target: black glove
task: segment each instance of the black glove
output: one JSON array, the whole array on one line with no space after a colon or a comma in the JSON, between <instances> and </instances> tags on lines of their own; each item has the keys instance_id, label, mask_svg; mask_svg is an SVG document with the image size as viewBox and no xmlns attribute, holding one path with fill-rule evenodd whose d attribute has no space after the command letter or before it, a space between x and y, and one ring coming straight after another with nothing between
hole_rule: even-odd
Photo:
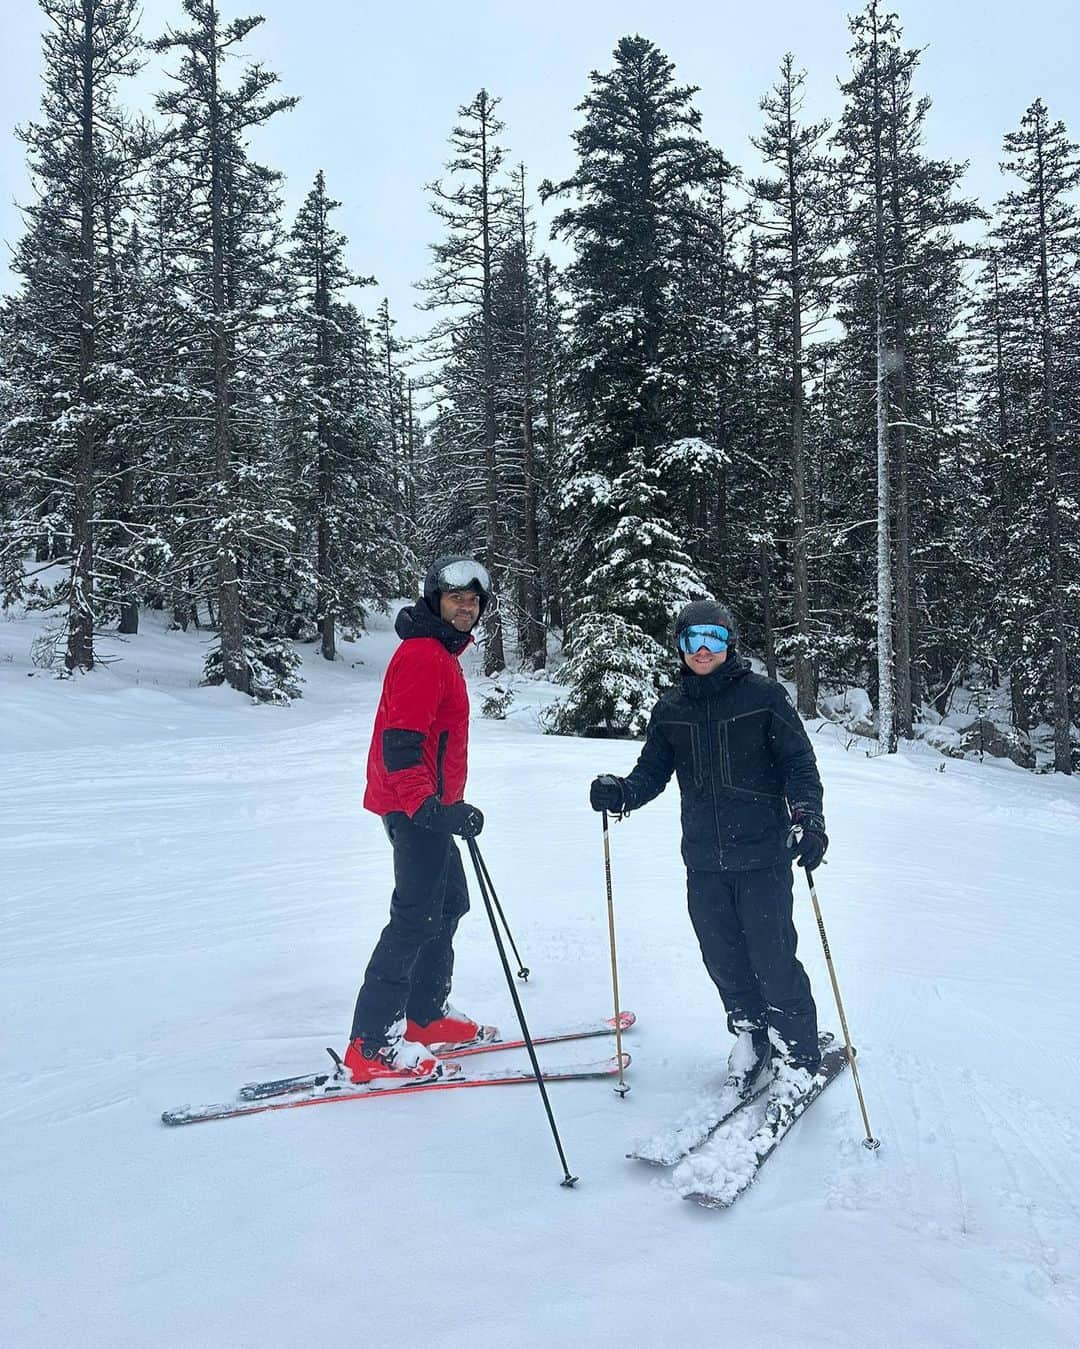
<instances>
[{"instance_id":1,"label":"black glove","mask_svg":"<svg viewBox=\"0 0 1080 1349\"><path fill-rule=\"evenodd\" d=\"M797 805L792 810L792 826L787 839L787 845L800 866L812 871L820 865L828 846L828 839L823 818L820 814Z\"/></svg>"},{"instance_id":2,"label":"black glove","mask_svg":"<svg viewBox=\"0 0 1080 1349\"><path fill-rule=\"evenodd\" d=\"M590 787L590 804L594 811L607 811L613 813L623 813L625 809L624 784L622 779L612 775L605 774L595 778Z\"/></svg>"},{"instance_id":3,"label":"black glove","mask_svg":"<svg viewBox=\"0 0 1080 1349\"><path fill-rule=\"evenodd\" d=\"M432 831L456 835L466 839L477 837L483 829L484 817L479 809L463 801L447 805L442 804L434 795L424 801L412 818L413 822Z\"/></svg>"}]
</instances>

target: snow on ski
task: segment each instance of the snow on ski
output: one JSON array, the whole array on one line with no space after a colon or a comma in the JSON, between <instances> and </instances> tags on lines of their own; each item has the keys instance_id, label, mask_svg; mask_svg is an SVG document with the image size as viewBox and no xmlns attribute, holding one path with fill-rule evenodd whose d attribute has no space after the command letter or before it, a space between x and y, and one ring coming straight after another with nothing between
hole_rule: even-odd
<instances>
[{"instance_id":1,"label":"snow on ski","mask_svg":"<svg viewBox=\"0 0 1080 1349\"><path fill-rule=\"evenodd\" d=\"M767 1074L757 1086L736 1074L729 1074L719 1090L698 1098L675 1123L664 1127L626 1153L628 1158L659 1167L673 1166L695 1150L703 1146L711 1137L745 1108L767 1093L771 1085L771 1079ZM819 1036L819 1047L824 1051L835 1039L833 1033L827 1032Z\"/></svg>"},{"instance_id":2,"label":"snow on ski","mask_svg":"<svg viewBox=\"0 0 1080 1349\"><path fill-rule=\"evenodd\" d=\"M536 1080L530 1070L508 1070L474 1073L463 1070L451 1077L407 1082L400 1079L383 1079L380 1083L359 1087L354 1086L346 1080L330 1078L301 1094L247 1103L226 1103L192 1107L187 1105L162 1113L163 1124L173 1126L322 1104L455 1089L532 1083ZM544 1069L542 1075L546 1082L582 1080L616 1075L630 1065L630 1055L623 1053L621 1066L617 1058Z\"/></svg>"},{"instance_id":3,"label":"snow on ski","mask_svg":"<svg viewBox=\"0 0 1080 1349\"><path fill-rule=\"evenodd\" d=\"M625 1155L628 1159L640 1161L656 1167L673 1166L707 1141L713 1134L745 1108L767 1092L769 1085L767 1080L748 1094L741 1095L737 1086L725 1082L720 1094L706 1098L694 1104L674 1125L666 1127L635 1147Z\"/></svg>"},{"instance_id":4,"label":"snow on ski","mask_svg":"<svg viewBox=\"0 0 1080 1349\"><path fill-rule=\"evenodd\" d=\"M248 1083L239 1089L238 1096L243 1101L256 1101L281 1095L298 1093L322 1086L331 1076L325 1072L300 1075L269 1081ZM525 1048L525 1039L502 1039L495 1031L495 1038L483 1038L461 1045L434 1045L431 1050L440 1058L455 1060L483 1053ZM533 1044L537 1046L615 1034L615 1017L595 1021L585 1022L550 1032L532 1036ZM636 1023L636 1014L624 1010L620 1015L620 1030L625 1032Z\"/></svg>"},{"instance_id":5,"label":"snow on ski","mask_svg":"<svg viewBox=\"0 0 1080 1349\"><path fill-rule=\"evenodd\" d=\"M722 1147L712 1153L693 1152L683 1159L673 1174L674 1188L686 1199L708 1208L728 1208L752 1185L762 1167L806 1110L848 1065L846 1049L838 1048L827 1052L809 1090L791 1101L771 1099L763 1123L747 1138L724 1138Z\"/></svg>"}]
</instances>

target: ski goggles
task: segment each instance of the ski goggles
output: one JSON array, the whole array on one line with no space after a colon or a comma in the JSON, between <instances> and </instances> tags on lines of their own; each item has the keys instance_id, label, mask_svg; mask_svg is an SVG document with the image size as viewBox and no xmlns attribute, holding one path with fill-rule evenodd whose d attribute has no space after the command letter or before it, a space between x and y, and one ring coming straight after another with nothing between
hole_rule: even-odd
<instances>
[{"instance_id":1,"label":"ski goggles","mask_svg":"<svg viewBox=\"0 0 1080 1349\"><path fill-rule=\"evenodd\" d=\"M482 595L491 595L491 579L487 570L480 564L471 560L456 560L441 568L437 575L437 589L442 592L477 588Z\"/></svg>"},{"instance_id":2,"label":"ski goggles","mask_svg":"<svg viewBox=\"0 0 1080 1349\"><path fill-rule=\"evenodd\" d=\"M694 625L684 630L678 635L677 644L680 651L686 654L692 654L704 647L711 653L718 654L727 650L729 642L729 630L725 627L717 625Z\"/></svg>"}]
</instances>

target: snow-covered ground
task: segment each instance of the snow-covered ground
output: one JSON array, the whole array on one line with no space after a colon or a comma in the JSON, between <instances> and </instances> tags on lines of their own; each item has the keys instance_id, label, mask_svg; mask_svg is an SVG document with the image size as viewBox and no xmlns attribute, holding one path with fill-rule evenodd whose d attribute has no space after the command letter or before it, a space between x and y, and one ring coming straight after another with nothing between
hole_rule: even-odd
<instances>
[{"instance_id":1,"label":"snow-covered ground","mask_svg":"<svg viewBox=\"0 0 1080 1349\"><path fill-rule=\"evenodd\" d=\"M624 1159L631 1143L682 1113L695 1090L716 1080L730 1043L685 917L675 790L612 831L623 1004L636 1010L630 1096L621 1101L604 1081L550 1088L578 1189L566 1191L535 1090L512 1088L330 1106L169 1131L158 1122L164 1107L228 1098L243 1080L321 1067L327 1043L342 1048L359 976L386 912L391 858L377 820L361 811L363 764L381 672L394 643L387 619L332 668L308 652L306 697L287 710L252 706L228 691L195 688L203 638L156 629L105 647L123 659L87 678L59 682L30 665L31 621L0 617L0 865L3 885L0 1158L2 1342L16 1347L351 1346L684 1346L1062 1349L1080 1344L1080 903L1080 783L1000 765L944 760L925 746L873 760L827 725L816 731L833 846L818 885L880 1151L866 1152L851 1082L842 1078L805 1117L734 1210L709 1213L679 1200L667 1176ZM541 737L534 712L551 687L524 680L506 722L474 721L470 795L488 814L482 847L532 977L522 996L534 1028L605 1013L611 1000L600 830L584 800L593 773L628 769L637 746ZM508 1027L513 1014L481 908L461 927L455 1001ZM803 889L798 890L802 947L826 1026L838 1028L817 933ZM550 1062L597 1057L595 1041L541 1051Z\"/></svg>"}]
</instances>

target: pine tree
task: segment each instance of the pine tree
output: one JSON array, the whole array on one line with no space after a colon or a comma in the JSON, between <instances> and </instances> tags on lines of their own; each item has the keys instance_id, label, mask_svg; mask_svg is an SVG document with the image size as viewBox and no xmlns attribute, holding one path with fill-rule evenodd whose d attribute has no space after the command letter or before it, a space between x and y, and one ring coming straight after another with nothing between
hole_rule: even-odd
<instances>
[{"instance_id":1,"label":"pine tree","mask_svg":"<svg viewBox=\"0 0 1080 1349\"><path fill-rule=\"evenodd\" d=\"M289 552L289 524L278 508L280 494L265 448L276 397L265 382L271 323L284 299L278 251L281 240L275 173L253 162L244 146L248 132L296 103L296 99L270 95L278 77L258 65L246 67L235 89L224 84L224 67L261 18L238 19L222 26L216 0L182 0L189 28L169 31L151 45L154 51L182 53L172 88L158 97L159 110L172 120L171 149L189 203L178 230L198 342L195 355L211 411L205 472L199 504L203 537L191 564L205 551L212 559L219 646L208 658L206 676L246 693L270 697L294 691L295 653L279 638L279 599L273 585L261 589L259 558L280 559Z\"/></svg>"},{"instance_id":2,"label":"pine tree","mask_svg":"<svg viewBox=\"0 0 1080 1349\"><path fill-rule=\"evenodd\" d=\"M1078 298L1076 277L1080 224L1074 199L1080 179L1077 145L1069 140L1063 123L1052 121L1046 105L1039 98L1026 110L1018 130L1005 136L1005 170L1019 179L1021 187L1004 196L996 229L1003 285L1010 291L1020 329L1018 344L1027 363L1029 384L1027 460L1024 482L1029 503L1037 511L1046 542L1022 561L1028 611L1025 624L1025 650L1018 658L1015 674L1030 681L1032 693L1044 693L1053 728L1055 770L1071 773L1071 687L1077 680L1070 672L1069 652L1077 649L1080 613L1067 577L1075 574L1080 521L1075 499L1076 473L1066 452L1068 409L1076 397L1072 363ZM1045 651L1049 653L1049 679L1043 675Z\"/></svg>"},{"instance_id":3,"label":"pine tree","mask_svg":"<svg viewBox=\"0 0 1080 1349\"><path fill-rule=\"evenodd\" d=\"M743 545L732 540L740 527L728 510L731 487L752 477L754 455L745 413L747 371L744 344L748 337L747 284L738 256L738 242L746 224L746 213L731 205L740 185L740 174L717 153L711 176L694 209L681 219L668 289L664 368L670 371L672 398L666 416L669 440L658 453L661 479L680 534L699 572L717 593L726 593L733 581L732 561Z\"/></svg>"},{"instance_id":4,"label":"pine tree","mask_svg":"<svg viewBox=\"0 0 1080 1349\"><path fill-rule=\"evenodd\" d=\"M386 436L385 456L390 485L386 505L388 513L395 518L413 520L416 516L415 450L416 426L406 378L402 368L402 359L408 350L408 344L401 342L394 333L398 322L391 316L388 298L384 297L377 310L373 325L373 341L377 372L375 380L376 405ZM402 551L403 566L395 592L404 595L410 589L415 568L410 549ZM409 532L407 528L400 537L404 540Z\"/></svg>"},{"instance_id":5,"label":"pine tree","mask_svg":"<svg viewBox=\"0 0 1080 1349\"><path fill-rule=\"evenodd\" d=\"M896 751L895 705L894 584L891 455L889 432L891 396L890 374L896 367L888 307L888 265L886 251L887 156L884 89L886 48L899 38L895 15L881 15L878 0L869 0L864 13L848 20L855 41L850 53L854 69L852 79L841 87L849 100L837 137L847 155L846 168L860 202L853 229L863 247L865 275L873 298L875 446L877 489L877 568L876 577L878 712L878 740L884 752Z\"/></svg>"},{"instance_id":6,"label":"pine tree","mask_svg":"<svg viewBox=\"0 0 1080 1349\"><path fill-rule=\"evenodd\" d=\"M499 373L497 369L493 315L493 288L498 256L512 233L509 191L498 179L505 153L498 139L505 127L495 114L499 101L482 88L471 102L458 109L459 122L450 134L452 157L447 165L452 181L431 183L432 209L445 227L445 238L433 246L435 263L432 275L421 284L426 308L450 311L434 327L431 339L432 355L459 376L455 398L468 426L468 445L461 449L473 462L464 475L464 488L481 493L482 557L493 578L500 578L503 568L500 516L501 493L497 410ZM499 607L490 605L484 624L484 670L491 675L506 665Z\"/></svg>"},{"instance_id":7,"label":"pine tree","mask_svg":"<svg viewBox=\"0 0 1080 1349\"><path fill-rule=\"evenodd\" d=\"M701 582L676 537L666 525L667 510L657 468L647 466L642 449L630 451L624 471L614 480L606 510L613 524L598 539L596 567L577 598L578 628L571 657L561 676L572 692L552 718L552 729L560 733L644 734L658 689L669 681L675 662L668 643L651 637L655 631L667 636L670 625L671 597L702 595ZM620 598L620 609L612 608L612 596Z\"/></svg>"},{"instance_id":8,"label":"pine tree","mask_svg":"<svg viewBox=\"0 0 1080 1349\"><path fill-rule=\"evenodd\" d=\"M499 373L497 404L502 523L506 566L502 609L513 608L516 615L519 654L524 665L537 670L546 664L546 630L543 617L540 502L550 483L542 414L543 353L540 337L540 295L533 248L533 233L527 199L525 166L520 164L511 176L513 233L509 236L499 259L492 292L492 317L496 362Z\"/></svg>"},{"instance_id":9,"label":"pine tree","mask_svg":"<svg viewBox=\"0 0 1080 1349\"><path fill-rule=\"evenodd\" d=\"M830 126L825 122L806 124L799 122L806 73L796 71L792 54L787 54L781 64L780 79L760 105L767 118L762 134L753 142L766 163L777 171L780 177L755 181L754 192L762 213L764 278L785 334L788 413L785 428L790 447L792 616L793 634L784 647L793 656L798 708L804 716L816 715L816 693L811 632L807 485L805 340L829 313L836 262L833 254L837 241L841 200L835 168L824 155L823 140Z\"/></svg>"},{"instance_id":10,"label":"pine tree","mask_svg":"<svg viewBox=\"0 0 1080 1349\"><path fill-rule=\"evenodd\" d=\"M103 614L96 588L105 562L98 552L97 517L101 480L110 467L105 449L110 419L109 373L117 357L107 258L118 214L130 200L141 148L116 101L117 85L138 70L134 0L39 0L49 26L43 39L45 65L42 119L18 133L26 148L37 200L25 210L30 227L16 249L13 266L25 284L13 315L14 358L25 397L22 415L6 426L4 439L20 481L20 503L8 530L5 571L12 591L13 562L36 536L51 559L69 564L69 577L59 596L66 606L64 666L69 670L94 668L94 634Z\"/></svg>"},{"instance_id":11,"label":"pine tree","mask_svg":"<svg viewBox=\"0 0 1080 1349\"><path fill-rule=\"evenodd\" d=\"M324 176L320 170L294 224L291 260L297 287L288 355L290 437L295 447L295 469L290 475L301 539L313 543L314 617L324 659L335 660L338 623L354 629L362 624L369 600L387 598L403 567L389 539L406 538L397 491L399 433L393 421L396 393L387 418L382 413L381 387L386 371L359 313L343 300L343 291L373 282L350 271L345 260L347 241L330 221L340 204L327 195ZM389 331L389 313L384 301L376 325L381 340Z\"/></svg>"},{"instance_id":12,"label":"pine tree","mask_svg":"<svg viewBox=\"0 0 1080 1349\"><path fill-rule=\"evenodd\" d=\"M697 209L695 194L710 182L718 161L698 135L700 116L692 104L694 89L676 85L672 63L647 39L629 36L618 43L611 72L592 74L592 87L580 107L586 119L574 136L580 160L576 172L560 185L543 184L541 196L572 195L575 200L557 216L553 229L575 246L576 256L567 273L573 305L567 388L576 431L569 451L562 503L573 520L565 549L573 604L569 632L576 661L569 667L574 686L561 727L627 729L640 723L634 697L613 699L593 688L600 666L581 646L601 640L615 666L640 665L642 653L652 653L646 667L655 690L669 677L663 656L673 606L704 588L663 519L661 489L651 484L661 447L668 441L669 413L678 400L678 381L666 358L674 349L667 300L682 225ZM635 590L621 588L628 574L634 577ZM609 553L613 537L626 556ZM642 475L637 494L630 485L634 474ZM601 724L587 720L603 712Z\"/></svg>"},{"instance_id":13,"label":"pine tree","mask_svg":"<svg viewBox=\"0 0 1080 1349\"><path fill-rule=\"evenodd\" d=\"M913 532L919 528L922 502L912 502L912 449L922 449L925 421L917 381L919 355L912 346L921 300L940 291L934 277L949 269L958 252L951 230L977 213L975 206L954 196L964 166L927 158L920 149L929 99L915 99L912 84L920 53L901 47L901 31L895 15L882 13L878 0L870 0L862 14L851 19L853 75L843 88L848 100L836 136L852 186L853 201L846 225L854 264L846 311L856 350L870 346L869 327L873 329L875 437L877 476L877 624L879 739L883 749L894 751L898 734L911 737L917 693L915 596L922 579L913 575Z\"/></svg>"}]
</instances>

